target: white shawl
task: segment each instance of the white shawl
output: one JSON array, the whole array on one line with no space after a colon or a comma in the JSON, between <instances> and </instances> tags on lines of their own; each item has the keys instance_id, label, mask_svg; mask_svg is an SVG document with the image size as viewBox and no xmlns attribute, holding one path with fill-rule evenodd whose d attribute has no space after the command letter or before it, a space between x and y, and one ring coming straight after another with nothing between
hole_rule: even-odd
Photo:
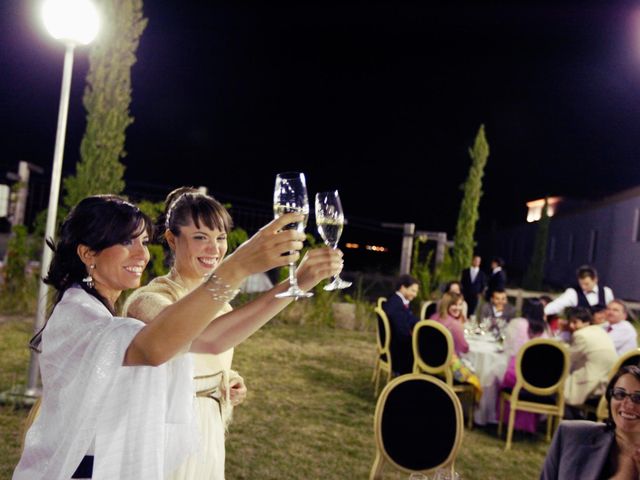
<instances>
[{"instance_id":1,"label":"white shawl","mask_svg":"<svg viewBox=\"0 0 640 480\"><path fill-rule=\"evenodd\" d=\"M43 383L43 396L40 414L27 433L24 452L14 473L13 480L69 479L92 444L95 458L92 479L97 480L162 479L185 460L198 447L198 431L193 410L192 364L188 356L182 355L158 367L126 367L122 365L125 353L133 338L145 325L136 319L113 317L102 303L79 287L68 289L55 309L43 333L40 361Z\"/></svg>"}]
</instances>

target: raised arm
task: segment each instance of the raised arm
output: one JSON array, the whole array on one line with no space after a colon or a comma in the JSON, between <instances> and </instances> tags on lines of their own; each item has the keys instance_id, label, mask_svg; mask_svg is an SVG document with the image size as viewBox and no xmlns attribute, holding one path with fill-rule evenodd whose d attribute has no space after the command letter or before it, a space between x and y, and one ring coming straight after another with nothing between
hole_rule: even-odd
<instances>
[{"instance_id":1,"label":"raised arm","mask_svg":"<svg viewBox=\"0 0 640 480\"><path fill-rule=\"evenodd\" d=\"M229 293L238 287L244 278L251 274L265 271L297 260L305 238L304 234L294 229L282 230L285 225L302 220L302 216L297 214L286 214L274 220L264 227L222 262L211 279L177 302L165 308L135 336L128 348L123 363L125 365L160 365L185 349L207 326L215 315L225 304Z\"/></svg>"},{"instance_id":2,"label":"raised arm","mask_svg":"<svg viewBox=\"0 0 640 480\"><path fill-rule=\"evenodd\" d=\"M259 297L243 306L213 320L198 338L192 343L191 351L202 353L219 353L236 346L247 338L292 302L291 298L276 298L275 294L285 291L288 287L288 280L276 286ZM298 284L304 291L312 288L324 279L339 273L342 267L342 252L328 248L321 248L308 251L297 270Z\"/></svg>"}]
</instances>

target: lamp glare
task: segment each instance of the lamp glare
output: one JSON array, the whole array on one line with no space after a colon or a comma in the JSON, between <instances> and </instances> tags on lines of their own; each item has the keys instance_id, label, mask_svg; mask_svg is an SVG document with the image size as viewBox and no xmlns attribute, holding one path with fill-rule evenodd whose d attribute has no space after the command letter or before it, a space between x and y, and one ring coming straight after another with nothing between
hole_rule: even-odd
<instances>
[{"instance_id":1,"label":"lamp glare","mask_svg":"<svg viewBox=\"0 0 640 480\"><path fill-rule=\"evenodd\" d=\"M43 5L42 12L45 27L52 37L58 40L76 45L84 45L88 44L94 40L99 30L99 20L98 13L93 3L88 0L46 0Z\"/></svg>"}]
</instances>

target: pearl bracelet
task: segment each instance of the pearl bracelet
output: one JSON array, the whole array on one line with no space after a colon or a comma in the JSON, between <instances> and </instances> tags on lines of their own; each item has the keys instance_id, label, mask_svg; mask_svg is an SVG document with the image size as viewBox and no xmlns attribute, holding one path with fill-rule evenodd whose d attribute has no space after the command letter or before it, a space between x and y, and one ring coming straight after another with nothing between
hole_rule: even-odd
<instances>
[{"instance_id":1,"label":"pearl bracelet","mask_svg":"<svg viewBox=\"0 0 640 480\"><path fill-rule=\"evenodd\" d=\"M224 283L223 280L214 273L212 273L206 281L205 284L206 289L211 292L211 296L214 301L225 302L227 303L234 299L236 295L240 292L240 289L234 289L229 285Z\"/></svg>"}]
</instances>

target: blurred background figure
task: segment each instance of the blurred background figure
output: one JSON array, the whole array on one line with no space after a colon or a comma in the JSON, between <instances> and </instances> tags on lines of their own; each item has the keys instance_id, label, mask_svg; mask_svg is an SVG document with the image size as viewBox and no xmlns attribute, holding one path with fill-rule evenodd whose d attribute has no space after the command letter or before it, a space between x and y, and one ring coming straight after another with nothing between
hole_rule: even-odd
<instances>
[{"instance_id":1,"label":"blurred background figure","mask_svg":"<svg viewBox=\"0 0 640 480\"><path fill-rule=\"evenodd\" d=\"M568 308L567 317L572 334L570 346L570 372L565 384L565 398L567 406L577 406L583 404L588 397L592 395L596 396L604 394L604 388L609 372L618 358L613 342L601 326L592 324L592 316L589 310L583 307ZM568 409L567 418L575 418L575 413Z\"/></svg>"},{"instance_id":2,"label":"blurred background figure","mask_svg":"<svg viewBox=\"0 0 640 480\"><path fill-rule=\"evenodd\" d=\"M487 285L487 275L480 269L481 261L481 257L478 255L474 255L472 259L471 266L462 272L461 283L463 296L468 306L467 314L474 315L480 298Z\"/></svg>"},{"instance_id":3,"label":"blurred background figure","mask_svg":"<svg viewBox=\"0 0 640 480\"><path fill-rule=\"evenodd\" d=\"M637 333L635 329L628 319L629 314L628 309L622 300L616 299L609 303L605 311L607 323L605 329L613 342L618 356L627 352L638 348L637 337Z\"/></svg>"},{"instance_id":4,"label":"blurred background figure","mask_svg":"<svg viewBox=\"0 0 640 480\"><path fill-rule=\"evenodd\" d=\"M495 324L498 319L508 322L516 316L515 308L508 301L506 292L502 289L498 289L493 292L489 302L482 305L479 316L480 319L490 318L492 320L492 324Z\"/></svg>"},{"instance_id":5,"label":"blurred background figure","mask_svg":"<svg viewBox=\"0 0 640 480\"><path fill-rule=\"evenodd\" d=\"M504 353L508 358L508 364L500 385L500 390L511 389L516 385L516 358L519 351L529 340L540 337L545 338L549 337L549 330L545 320L543 303L538 299L525 299L522 310L522 316L512 319L505 329ZM514 428L532 433L536 432L539 415L530 412L516 411ZM509 402L505 402L505 418L509 417ZM496 404L497 413L499 411L499 400Z\"/></svg>"},{"instance_id":6,"label":"blurred background figure","mask_svg":"<svg viewBox=\"0 0 640 480\"><path fill-rule=\"evenodd\" d=\"M419 285L417 280L409 275L401 275L396 282L396 291L387 297L387 301L383 303L383 308L389 320L391 329L391 340L390 347L392 359L392 364L394 372L398 374L412 373L414 359L413 355L411 338L414 326L419 321L418 317L413 314L410 308L410 303L417 295L419 291Z\"/></svg>"},{"instance_id":7,"label":"blurred background figure","mask_svg":"<svg viewBox=\"0 0 640 480\"><path fill-rule=\"evenodd\" d=\"M485 293L485 299L489 302L494 291L499 290L506 290L506 282L507 280L505 271L503 270L504 264L504 260L499 257L494 257L491 261L491 272L488 279L486 292Z\"/></svg>"},{"instance_id":8,"label":"blurred background figure","mask_svg":"<svg viewBox=\"0 0 640 480\"><path fill-rule=\"evenodd\" d=\"M461 296L463 295L461 282L457 281L451 281L446 284L443 293L454 293ZM462 314L465 319L467 319L469 310L467 302L465 301L463 296L462 301ZM434 313L436 312L431 312Z\"/></svg>"},{"instance_id":9,"label":"blurred background figure","mask_svg":"<svg viewBox=\"0 0 640 480\"><path fill-rule=\"evenodd\" d=\"M613 292L609 287L605 286L601 288L598 284L598 274L594 267L587 265L583 265L576 271L577 282L574 286L567 288L564 293L548 304L545 308L545 315L561 314L567 307L582 307L590 309L595 306L606 307L614 298Z\"/></svg>"}]
</instances>

